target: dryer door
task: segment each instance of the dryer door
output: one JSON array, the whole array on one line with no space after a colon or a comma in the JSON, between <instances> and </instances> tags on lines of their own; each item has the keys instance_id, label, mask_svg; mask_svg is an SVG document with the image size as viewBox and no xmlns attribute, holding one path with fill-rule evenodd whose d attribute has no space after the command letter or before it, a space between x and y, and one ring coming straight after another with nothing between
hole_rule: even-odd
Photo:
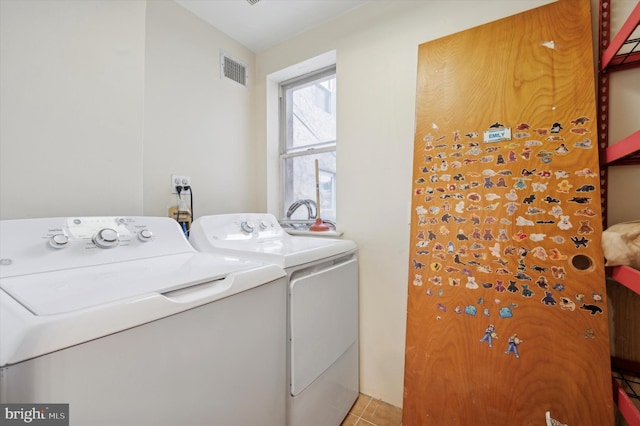
<instances>
[{"instance_id":1,"label":"dryer door","mask_svg":"<svg viewBox=\"0 0 640 426\"><path fill-rule=\"evenodd\" d=\"M357 258L351 255L345 262L339 263L331 262L328 266L316 267L294 272L290 282L291 387L292 396L298 395L326 370L358 339L358 281Z\"/></svg>"}]
</instances>

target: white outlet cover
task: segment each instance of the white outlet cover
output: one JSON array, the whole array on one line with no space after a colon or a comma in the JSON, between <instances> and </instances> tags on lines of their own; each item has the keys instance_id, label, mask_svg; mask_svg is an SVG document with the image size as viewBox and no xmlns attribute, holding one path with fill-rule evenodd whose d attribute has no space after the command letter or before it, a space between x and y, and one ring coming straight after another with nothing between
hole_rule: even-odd
<instances>
[{"instance_id":1,"label":"white outlet cover","mask_svg":"<svg viewBox=\"0 0 640 426\"><path fill-rule=\"evenodd\" d=\"M170 189L172 194L177 194L176 187L177 186L191 186L191 179L189 176L181 175L171 175L171 184Z\"/></svg>"}]
</instances>

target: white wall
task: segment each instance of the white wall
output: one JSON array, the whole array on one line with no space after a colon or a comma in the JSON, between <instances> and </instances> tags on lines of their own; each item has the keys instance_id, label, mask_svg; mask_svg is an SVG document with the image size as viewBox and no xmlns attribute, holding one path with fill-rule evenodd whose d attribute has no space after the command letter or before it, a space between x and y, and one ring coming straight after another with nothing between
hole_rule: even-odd
<instances>
[{"instance_id":1,"label":"white wall","mask_svg":"<svg viewBox=\"0 0 640 426\"><path fill-rule=\"evenodd\" d=\"M171 173L191 176L195 202L194 211L197 216L208 214L255 210L257 184L253 165L256 161L253 145L253 77L255 54L172 1L148 1L147 6L146 42L144 166L144 214L149 215L166 215L168 206L176 204L176 196L168 193ZM220 79L220 48L235 59L246 64L250 73L247 88L227 79Z\"/></svg>"},{"instance_id":2,"label":"white wall","mask_svg":"<svg viewBox=\"0 0 640 426\"><path fill-rule=\"evenodd\" d=\"M176 196L170 194L170 174L190 175L192 179L196 215L238 211L255 211L257 203L255 192L259 187L253 165L258 161L253 146L253 75L255 55L249 50L171 1L117 0L1 0L0 10L0 218L90 215L166 215L168 207L176 204ZM220 78L219 58L220 49L248 66L250 72L248 88Z\"/></svg>"},{"instance_id":3,"label":"white wall","mask_svg":"<svg viewBox=\"0 0 640 426\"><path fill-rule=\"evenodd\" d=\"M142 156L144 67L144 41L145 1L109 1L44 0L15 1L0 1L0 218L106 214L142 214Z\"/></svg>"},{"instance_id":4,"label":"white wall","mask_svg":"<svg viewBox=\"0 0 640 426\"><path fill-rule=\"evenodd\" d=\"M273 93L273 77L281 70L325 52L336 50L338 83L338 222L346 237L356 241L360 248L360 307L361 391L397 406L402 406L409 237L410 204L415 103L415 90L418 44L550 2L546 1L420 1L374 1L306 33L257 55L257 124L258 135L256 148L268 161L273 161L273 146L277 143L272 123L267 123L264 117L274 117L273 100L264 98L266 93ZM262 206L273 211L277 205L276 188L271 187L267 196L260 200ZM264 179L272 179L274 166L265 161L260 171Z\"/></svg>"}]
</instances>

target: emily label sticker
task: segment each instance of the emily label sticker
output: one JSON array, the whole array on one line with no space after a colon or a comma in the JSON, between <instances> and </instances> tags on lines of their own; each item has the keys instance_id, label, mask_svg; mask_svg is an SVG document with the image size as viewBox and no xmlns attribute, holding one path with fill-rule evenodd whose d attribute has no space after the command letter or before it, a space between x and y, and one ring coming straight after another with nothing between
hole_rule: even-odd
<instances>
[{"instance_id":1,"label":"emily label sticker","mask_svg":"<svg viewBox=\"0 0 640 426\"><path fill-rule=\"evenodd\" d=\"M511 128L506 128L492 128L488 130L483 132L483 143L492 143L511 140L512 136Z\"/></svg>"}]
</instances>

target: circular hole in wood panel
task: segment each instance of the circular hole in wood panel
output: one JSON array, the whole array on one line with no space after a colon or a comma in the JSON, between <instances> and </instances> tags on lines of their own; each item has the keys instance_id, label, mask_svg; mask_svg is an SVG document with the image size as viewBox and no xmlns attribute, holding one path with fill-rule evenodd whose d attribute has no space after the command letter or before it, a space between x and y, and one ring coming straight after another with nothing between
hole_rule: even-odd
<instances>
[{"instance_id":1,"label":"circular hole in wood panel","mask_svg":"<svg viewBox=\"0 0 640 426\"><path fill-rule=\"evenodd\" d=\"M576 269L580 271L589 271L594 269L594 263L590 256L579 254L572 257L571 262L572 266Z\"/></svg>"}]
</instances>

